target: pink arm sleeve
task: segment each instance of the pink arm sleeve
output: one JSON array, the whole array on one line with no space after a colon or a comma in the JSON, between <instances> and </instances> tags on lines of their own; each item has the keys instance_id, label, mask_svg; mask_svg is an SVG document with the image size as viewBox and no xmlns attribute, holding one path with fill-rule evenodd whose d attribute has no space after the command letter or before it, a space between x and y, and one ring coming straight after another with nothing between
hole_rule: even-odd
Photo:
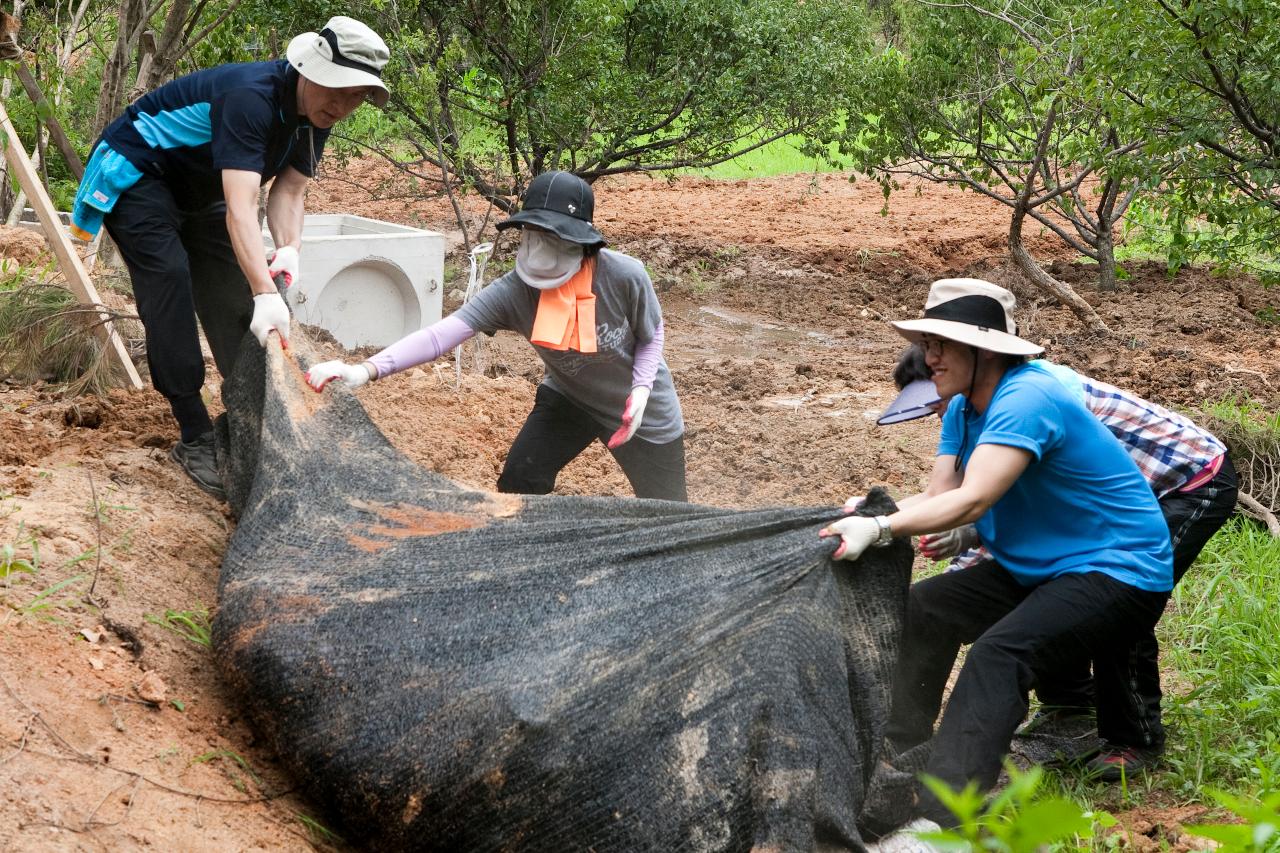
<instances>
[{"instance_id":1,"label":"pink arm sleeve","mask_svg":"<svg viewBox=\"0 0 1280 853\"><path fill-rule=\"evenodd\" d=\"M383 378L397 372L434 360L474 336L476 332L461 319L451 315L427 327L410 334L379 352L368 360L377 370L377 378Z\"/></svg>"},{"instance_id":2,"label":"pink arm sleeve","mask_svg":"<svg viewBox=\"0 0 1280 853\"><path fill-rule=\"evenodd\" d=\"M632 387L640 386L652 388L660 365L662 363L665 334L663 322L659 322L655 330L653 339L636 347L634 358Z\"/></svg>"}]
</instances>

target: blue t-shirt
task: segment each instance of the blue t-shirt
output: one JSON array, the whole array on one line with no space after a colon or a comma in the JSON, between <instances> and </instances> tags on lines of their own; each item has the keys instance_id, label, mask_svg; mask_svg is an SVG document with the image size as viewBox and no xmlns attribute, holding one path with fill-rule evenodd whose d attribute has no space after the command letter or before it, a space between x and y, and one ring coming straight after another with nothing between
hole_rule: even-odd
<instances>
[{"instance_id":1,"label":"blue t-shirt","mask_svg":"<svg viewBox=\"0 0 1280 853\"><path fill-rule=\"evenodd\" d=\"M183 207L193 210L223 199L221 169L233 169L260 173L264 184L290 165L305 176L312 176L330 131L314 127L297 113L296 96L298 74L285 59L262 62L223 65L178 78L141 97L103 131L102 141L129 161L140 172L166 181Z\"/></svg>"},{"instance_id":2,"label":"blue t-shirt","mask_svg":"<svg viewBox=\"0 0 1280 853\"><path fill-rule=\"evenodd\" d=\"M1156 499L1140 470L1115 438L1055 376L1031 363L1009 369L999 382L985 413L965 412L965 397L954 398L944 417L938 455L959 455L965 464L978 444L1007 445L1031 452L1033 460L1009 489L975 524L980 537L996 559L1022 584L1030 587L1066 573L1100 572L1139 589L1161 593L1172 589L1172 553L1168 528Z\"/></svg>"}]
</instances>

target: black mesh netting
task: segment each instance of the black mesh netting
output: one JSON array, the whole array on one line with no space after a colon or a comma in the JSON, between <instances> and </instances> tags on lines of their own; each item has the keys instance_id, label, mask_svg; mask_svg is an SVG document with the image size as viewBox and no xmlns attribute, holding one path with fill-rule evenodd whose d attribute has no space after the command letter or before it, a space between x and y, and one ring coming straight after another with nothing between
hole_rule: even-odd
<instances>
[{"instance_id":1,"label":"black mesh netting","mask_svg":"<svg viewBox=\"0 0 1280 853\"><path fill-rule=\"evenodd\" d=\"M857 824L887 711L889 679L905 604L912 552L905 542L874 550L856 564L831 562L834 540L820 540L816 532L839 513L831 508L742 511L637 499L513 496L467 490L413 463L392 447L345 388L312 393L294 362L308 348L297 339L290 353L248 345L223 391L227 412L220 439L228 494L240 520L224 560L213 640L221 669L298 781L352 837L380 849L557 851L862 849ZM878 492L868 509L884 513L892 504Z\"/></svg>"}]
</instances>

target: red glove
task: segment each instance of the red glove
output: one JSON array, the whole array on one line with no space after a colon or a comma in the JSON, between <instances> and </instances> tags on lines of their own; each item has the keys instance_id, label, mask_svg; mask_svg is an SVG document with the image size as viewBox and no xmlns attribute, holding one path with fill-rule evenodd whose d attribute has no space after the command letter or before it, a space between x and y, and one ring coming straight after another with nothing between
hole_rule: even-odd
<instances>
[{"instance_id":1,"label":"red glove","mask_svg":"<svg viewBox=\"0 0 1280 853\"><path fill-rule=\"evenodd\" d=\"M635 386L627 400L622 417L622 425L610 438L607 443L607 447L612 450L624 444L632 438L642 423L643 415L651 389L644 386Z\"/></svg>"}]
</instances>

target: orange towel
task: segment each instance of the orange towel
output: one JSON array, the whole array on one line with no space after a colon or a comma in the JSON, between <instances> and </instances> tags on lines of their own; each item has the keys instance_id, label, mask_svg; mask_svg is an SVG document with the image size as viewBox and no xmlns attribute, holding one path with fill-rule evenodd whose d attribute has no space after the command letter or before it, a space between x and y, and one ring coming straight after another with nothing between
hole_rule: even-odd
<instances>
[{"instance_id":1,"label":"orange towel","mask_svg":"<svg viewBox=\"0 0 1280 853\"><path fill-rule=\"evenodd\" d=\"M570 279L557 288L541 291L530 340L534 344L557 350L574 350L584 353L597 352L595 329L595 299L592 288L595 257L583 259L581 267Z\"/></svg>"}]
</instances>

